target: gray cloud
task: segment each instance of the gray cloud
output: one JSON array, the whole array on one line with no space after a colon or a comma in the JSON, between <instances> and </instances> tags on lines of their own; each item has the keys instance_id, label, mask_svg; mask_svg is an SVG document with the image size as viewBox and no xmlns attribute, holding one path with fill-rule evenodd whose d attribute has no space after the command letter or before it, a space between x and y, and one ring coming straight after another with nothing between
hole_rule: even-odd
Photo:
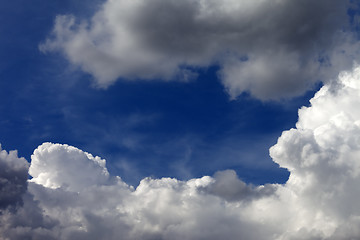
<instances>
[{"instance_id":1,"label":"gray cloud","mask_svg":"<svg viewBox=\"0 0 360 240\"><path fill-rule=\"evenodd\" d=\"M244 91L249 91L254 96L261 99L274 99L299 95L313 86L318 81L334 78L340 70L350 69L353 61L357 56L358 42L350 31L347 9L352 6L349 1L335 0L330 2L325 0L267 1L258 2L246 0L237 1L231 0L188 0L180 1L170 0L132 1L119 0L106 2L90 21L79 21L72 16L58 16L52 34L40 47L42 52L60 51L72 63L94 76L96 86L107 87L119 78L128 80L145 79L151 80L158 79L169 80L182 78L186 80L196 77L187 67L207 67L214 64L220 65L219 76L230 97L235 98Z\"/></svg>"},{"instance_id":2,"label":"gray cloud","mask_svg":"<svg viewBox=\"0 0 360 240\"><path fill-rule=\"evenodd\" d=\"M28 173L29 163L23 158L19 158L16 151L7 152L1 149L1 144L0 147L0 209L8 207L9 205L13 205L21 202L22 194L25 193L27 186Z\"/></svg>"},{"instance_id":3,"label":"gray cloud","mask_svg":"<svg viewBox=\"0 0 360 240\"><path fill-rule=\"evenodd\" d=\"M231 170L227 170L223 171L216 172L214 176L213 183L205 187L203 190L208 193L213 194L222 198L229 202L234 201L243 201L257 199L274 194L277 188L276 185L268 184L257 187L249 185L239 179L235 171Z\"/></svg>"}]
</instances>

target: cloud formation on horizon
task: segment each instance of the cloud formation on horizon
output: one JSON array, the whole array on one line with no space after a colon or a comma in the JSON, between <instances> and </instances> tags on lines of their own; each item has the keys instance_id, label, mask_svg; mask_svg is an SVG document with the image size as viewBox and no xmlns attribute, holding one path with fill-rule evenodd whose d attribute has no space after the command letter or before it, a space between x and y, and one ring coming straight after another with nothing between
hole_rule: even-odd
<instances>
[{"instance_id":1,"label":"cloud formation on horizon","mask_svg":"<svg viewBox=\"0 0 360 240\"><path fill-rule=\"evenodd\" d=\"M334 78L342 70L347 70L357 58L359 45L355 35L351 30L350 21L346 10L357 7L351 1L337 0L330 1L322 0L274 0L268 1L232 0L107 0L90 20L78 19L70 15L57 16L52 34L39 46L42 52L61 52L67 60L93 76L95 85L99 87L106 87L114 83L117 79L138 80L166 80L181 79L186 81L197 77L196 68L205 68L217 64L220 68L218 76L231 98L235 98L243 92L248 92L260 99L274 99L297 96L310 89L317 82Z\"/></svg>"},{"instance_id":2,"label":"cloud formation on horizon","mask_svg":"<svg viewBox=\"0 0 360 240\"><path fill-rule=\"evenodd\" d=\"M311 98L311 107L304 107L299 110L299 119L295 128L283 132L277 143L270 150L270 155L276 163L290 171L289 180L284 184L269 184L258 186L247 185L239 179L235 172L231 170L218 172L212 177L208 176L182 181L172 178L164 178L158 179L146 178L135 188L122 181L120 177L110 175L106 169L105 160L68 145L44 143L34 151L30 166L24 158L18 158L15 150L9 153L4 150L0 151L0 239L141 239L272 239L276 240L301 239L356 239L360 237L359 225L360 221L359 189L360 177L360 90L360 67L356 66L352 71L342 72L337 81L328 82ZM27 181L28 172L33 178Z\"/></svg>"}]
</instances>

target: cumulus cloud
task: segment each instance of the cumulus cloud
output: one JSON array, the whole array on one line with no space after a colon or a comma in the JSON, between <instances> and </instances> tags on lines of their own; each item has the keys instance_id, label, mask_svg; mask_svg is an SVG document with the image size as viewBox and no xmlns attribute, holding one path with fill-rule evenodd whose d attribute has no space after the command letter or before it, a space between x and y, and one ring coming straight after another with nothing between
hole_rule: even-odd
<instances>
[{"instance_id":1,"label":"cumulus cloud","mask_svg":"<svg viewBox=\"0 0 360 240\"><path fill-rule=\"evenodd\" d=\"M94 157L90 154L82 151L72 146L46 143L44 143L35 150L32 159L29 174L33 177L31 181L49 188L65 188L72 191L78 191L88 186L91 186L95 184L102 184L109 180L109 174L105 166L105 161L99 157ZM82 171L78 172L80 168Z\"/></svg>"},{"instance_id":2,"label":"cumulus cloud","mask_svg":"<svg viewBox=\"0 0 360 240\"><path fill-rule=\"evenodd\" d=\"M230 97L235 98L244 91L248 91L254 96L261 99L271 99L296 96L309 89L315 82L336 77L339 71L347 68L357 56L358 43L350 30L350 23L347 11L351 6L350 1L336 0L330 1L322 0L296 0L292 1L282 0L259 1L243 0L145 0L107 0L90 20L80 20L70 15L57 16L52 34L39 48L44 52L61 52L72 63L94 76L96 86L107 87L120 78L131 80L141 79L154 80L191 79L197 77L193 69L216 65L220 66L219 76Z\"/></svg>"},{"instance_id":3,"label":"cumulus cloud","mask_svg":"<svg viewBox=\"0 0 360 240\"><path fill-rule=\"evenodd\" d=\"M106 168L105 160L68 145L45 143L38 147L34 152L29 172L33 178L26 183L24 179L28 166L25 160L17 157L16 152L1 151L0 160L1 167L0 176L1 182L6 181L8 187L1 185L0 239L172 239L272 239L276 240L301 239L360 239L359 225L360 221L359 189L360 179L360 88L360 66L355 66L353 71L342 72L337 80L325 84L311 100L311 106L301 108L296 128L283 132L277 143L270 150L270 155L276 163L290 171L290 176L286 184L270 184L259 186L249 185L240 180L234 171L229 170L217 172L213 177L208 176L182 181L171 178L154 179L144 178L136 188L128 185L118 177L110 176ZM20 198L22 203L11 209L5 206L11 198L16 202Z\"/></svg>"}]
</instances>

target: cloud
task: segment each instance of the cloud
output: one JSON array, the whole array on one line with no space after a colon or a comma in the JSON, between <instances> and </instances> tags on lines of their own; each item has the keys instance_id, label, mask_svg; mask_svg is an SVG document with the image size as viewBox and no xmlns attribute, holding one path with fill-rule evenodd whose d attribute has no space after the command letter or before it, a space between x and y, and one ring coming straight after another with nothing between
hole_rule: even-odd
<instances>
[{"instance_id":1,"label":"cloud","mask_svg":"<svg viewBox=\"0 0 360 240\"><path fill-rule=\"evenodd\" d=\"M231 170L217 172L213 177L208 176L182 181L172 178L164 178L158 179L146 178L135 188L122 181L120 177L111 176L106 169L105 160L68 145L45 143L38 147L34 152L29 172L33 178L28 180L27 189L25 179L28 163L22 158L18 158L15 152L1 151L0 158L1 169L0 174L1 182L6 181L8 185L1 185L0 239L192 239L358 239L360 235L358 228L360 220L359 191L360 175L360 111L358 107L360 103L360 66L355 66L353 71L342 72L336 81L329 82L320 89L311 100L311 106L301 108L296 128L283 132L277 143L270 150L270 155L276 163L290 171L290 176L286 184L270 184L258 186L248 185L239 179L235 172ZM9 208L10 200L18 202L20 197L22 204Z\"/></svg>"},{"instance_id":2,"label":"cloud","mask_svg":"<svg viewBox=\"0 0 360 240\"><path fill-rule=\"evenodd\" d=\"M311 107L304 107L299 110L299 119L295 129L284 132L279 139L277 144L270 149L270 153L275 162L290 170L291 174L285 187L293 192L298 200L296 206L301 206L308 211L306 216L312 211L312 219L306 223L314 227L307 226L307 228L319 231L326 237L336 239L359 238L357 230L345 227L348 223L356 222L359 216L358 204L353 200L359 197L360 192L357 187L360 180L360 166L359 162L360 144L360 112L356 107L359 103L360 83L360 69L357 65L352 72L342 72L338 80L325 85L311 100ZM333 233L347 232L346 237L337 237L331 236Z\"/></svg>"},{"instance_id":3,"label":"cloud","mask_svg":"<svg viewBox=\"0 0 360 240\"><path fill-rule=\"evenodd\" d=\"M29 164L24 158L19 158L16 151L7 152L1 148L0 144L0 210L9 206L10 205L15 205L21 202L22 196L21 196L26 190L28 176L28 172Z\"/></svg>"},{"instance_id":4,"label":"cloud","mask_svg":"<svg viewBox=\"0 0 360 240\"><path fill-rule=\"evenodd\" d=\"M297 0L293 1L279 0L274 1L226 0L153 0L149 1L139 0L107 0L90 20L80 20L70 15L57 16L52 33L45 42L40 45L40 50L44 52L61 52L69 61L94 77L95 84L99 87L106 87L112 84L118 79L137 80L168 80L179 79L188 80L196 77L196 69L216 65L220 65L219 76L231 98L235 98L246 90L259 99L273 99L296 96L302 94L320 80L335 78L339 71L348 69L354 59L358 59L358 43L350 30L350 22L347 9L355 6L344 0L325 1Z\"/></svg>"},{"instance_id":5,"label":"cloud","mask_svg":"<svg viewBox=\"0 0 360 240\"><path fill-rule=\"evenodd\" d=\"M50 188L64 188L73 191L79 191L88 186L105 183L109 178L109 174L105 166L105 161L99 157L94 157L90 154L71 146L58 144L44 143L35 150L32 156L31 167L30 165L29 174L33 177L30 181ZM79 173L78 169L84 170Z\"/></svg>"},{"instance_id":6,"label":"cloud","mask_svg":"<svg viewBox=\"0 0 360 240\"><path fill-rule=\"evenodd\" d=\"M267 185L256 187L249 185L239 179L235 171L231 170L226 170L224 171L220 171L215 173L212 183L204 188L205 192L216 195L229 202L234 201L238 201L251 200L262 197L262 196L271 195L276 191L276 185L267 184Z\"/></svg>"}]
</instances>

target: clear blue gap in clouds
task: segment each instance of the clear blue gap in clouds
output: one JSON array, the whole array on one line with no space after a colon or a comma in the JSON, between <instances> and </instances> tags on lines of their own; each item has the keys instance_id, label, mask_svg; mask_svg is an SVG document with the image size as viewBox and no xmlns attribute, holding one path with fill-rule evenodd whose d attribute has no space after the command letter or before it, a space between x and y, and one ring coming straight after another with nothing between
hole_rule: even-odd
<instances>
[{"instance_id":1,"label":"clear blue gap in clouds","mask_svg":"<svg viewBox=\"0 0 360 240\"><path fill-rule=\"evenodd\" d=\"M61 78L70 77L62 72L67 66L64 60L57 59L53 61L40 53L38 49L38 44L51 32L56 14L66 14L75 13L84 18L92 15L103 1L95 0L76 1L66 0L45 1L41 0L28 1L24 0L16 0L12 1L1 1L0 16L0 90L0 97L1 103L0 108L2 115L2 123L1 136L10 142L2 141L2 146L8 146L12 149L17 149L15 138L26 138L25 130L30 131L37 136L46 135L44 128L48 128L51 126L43 126L37 129L33 128L34 121L29 116L35 112L40 112L53 119L53 123L59 119L55 110L50 108L51 99L57 91L58 87L64 87L65 82ZM32 150L25 147L26 151L22 153L28 156ZM36 147L38 143L32 141L31 148ZM20 152L25 151L20 148ZM49 111L45 113L45 109ZM70 83L71 79L67 82ZM13 136L14 133L17 137Z\"/></svg>"},{"instance_id":2,"label":"clear blue gap in clouds","mask_svg":"<svg viewBox=\"0 0 360 240\"><path fill-rule=\"evenodd\" d=\"M37 146L45 141L67 143L106 159L111 174L119 175L127 182L136 185L140 179L146 176L163 177L175 177L181 179L211 175L217 170L234 169L243 180L256 184L272 182L285 182L288 176L287 170L279 169L268 156L268 148L274 144L282 131L293 127L297 119L297 108L307 104L313 93L285 102L260 102L244 94L234 101L230 101L216 75L216 67L199 70L199 78L188 83L174 82L132 82L120 81L106 90L95 89L90 87L91 77L72 68L61 57L54 55L42 55L38 50L38 44L51 31L55 14L72 13L83 16L94 10L99 1L87 1L91 7L84 8L86 2L81 4L73 1L34 1L30 4L26 1L17 0L6 3L0 11L0 21L10 23L1 25L1 37L0 96L0 141L4 149L18 149L20 154L30 161L30 155Z\"/></svg>"}]
</instances>

